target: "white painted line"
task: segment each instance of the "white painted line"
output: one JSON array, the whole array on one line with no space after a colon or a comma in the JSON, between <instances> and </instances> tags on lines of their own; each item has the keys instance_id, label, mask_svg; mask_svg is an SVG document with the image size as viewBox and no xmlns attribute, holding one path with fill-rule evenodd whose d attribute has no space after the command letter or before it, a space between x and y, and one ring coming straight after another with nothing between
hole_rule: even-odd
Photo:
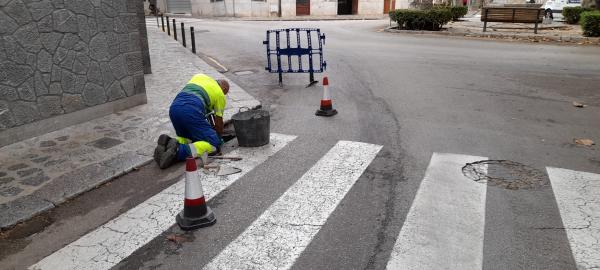
<instances>
[{"instance_id":1,"label":"white painted line","mask_svg":"<svg viewBox=\"0 0 600 270\"><path fill-rule=\"evenodd\" d=\"M219 66L220 68L224 70L224 72L227 72L228 70L227 68L215 59L209 56L206 56L207 58L215 64Z\"/></svg>"},{"instance_id":2,"label":"white painted line","mask_svg":"<svg viewBox=\"0 0 600 270\"><path fill-rule=\"evenodd\" d=\"M109 269L141 247L162 233L175 223L175 215L180 212L183 206L185 184L184 179L173 185L130 210L47 257L28 269ZM295 136L271 133L270 145L256 148L239 148L231 152L230 155L244 157L241 161L235 162L235 167L242 169L241 173L224 176L218 176L202 174L202 182L205 189L205 196L209 199L218 194L244 175L276 153L295 138Z\"/></svg>"},{"instance_id":3,"label":"white painted line","mask_svg":"<svg viewBox=\"0 0 600 270\"><path fill-rule=\"evenodd\" d=\"M547 170L567 235L574 258L578 269L600 269L600 174L596 174L548 167Z\"/></svg>"},{"instance_id":4,"label":"white painted line","mask_svg":"<svg viewBox=\"0 0 600 270\"><path fill-rule=\"evenodd\" d=\"M215 257L204 269L289 269L304 249L325 223L328 217L375 157L380 150L382 146L357 142L340 141L324 156L292 186L240 235Z\"/></svg>"},{"instance_id":5,"label":"white painted line","mask_svg":"<svg viewBox=\"0 0 600 270\"><path fill-rule=\"evenodd\" d=\"M406 219L397 239L386 269L482 269L484 229L485 221L485 202L487 186L467 178L462 173L462 167L467 163L488 159L483 157L449 154L434 153Z\"/></svg>"}]
</instances>

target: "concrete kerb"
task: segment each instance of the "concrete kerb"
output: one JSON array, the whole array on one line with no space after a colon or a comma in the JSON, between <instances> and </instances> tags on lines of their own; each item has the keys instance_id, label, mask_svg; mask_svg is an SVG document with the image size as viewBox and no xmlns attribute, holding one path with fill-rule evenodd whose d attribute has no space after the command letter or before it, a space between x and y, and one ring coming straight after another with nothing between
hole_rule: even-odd
<instances>
[{"instance_id":1,"label":"concrete kerb","mask_svg":"<svg viewBox=\"0 0 600 270\"><path fill-rule=\"evenodd\" d=\"M500 40L506 40L510 39L517 40L529 40L535 42L546 42L567 43L572 44L573 43L581 45L580 43L594 45L600 45L600 38L590 37L582 37L569 35L561 36L553 36L537 34L515 34L492 32L462 32L440 31L409 30L397 29L393 26L384 28L383 32L417 35L446 36L472 38L486 38Z\"/></svg>"},{"instance_id":2,"label":"concrete kerb","mask_svg":"<svg viewBox=\"0 0 600 270\"><path fill-rule=\"evenodd\" d=\"M127 146L125 151L109 151L109 158L98 160L84 166L79 166L58 176L54 176L50 182L31 193L0 204L0 230L6 230L21 222L28 220L35 216L48 211L62 203L83 193L98 187L116 178L152 161L152 154L154 143L152 137L158 134L145 134L136 143ZM260 106L260 102L252 97L234 82L230 82L231 88L227 107L224 116L225 123L230 123L232 115L237 112L237 108L244 107L256 108ZM170 50L177 50L179 54L185 54L184 60L201 72L218 79L225 77L194 54L164 34L163 38L156 38L157 42L162 42L167 45ZM86 130L95 125L111 123L120 118L114 114L99 118L99 121L91 121L80 125L87 125ZM142 114L158 104L150 101L143 109L139 106L119 113L128 114ZM65 128L65 133L69 133L75 136L78 125ZM155 133L164 130L162 124L157 124L150 133ZM146 77L147 81L157 81L156 75L152 77ZM44 138L42 134L41 139L35 138L29 140L36 143ZM187 67L186 73L194 72ZM64 130L60 130L52 133L57 134ZM158 32L158 30L149 30L149 32ZM164 33L152 33L156 36ZM21 145L13 149L22 149ZM170 78L159 78L164 81ZM183 78L173 78L179 81Z\"/></svg>"}]
</instances>

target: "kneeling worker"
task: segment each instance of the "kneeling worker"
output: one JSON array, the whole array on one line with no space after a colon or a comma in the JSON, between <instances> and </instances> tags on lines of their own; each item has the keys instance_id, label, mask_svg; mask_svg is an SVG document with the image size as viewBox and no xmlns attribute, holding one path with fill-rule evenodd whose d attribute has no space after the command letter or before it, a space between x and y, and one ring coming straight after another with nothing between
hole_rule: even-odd
<instances>
[{"instance_id":1,"label":"kneeling worker","mask_svg":"<svg viewBox=\"0 0 600 270\"><path fill-rule=\"evenodd\" d=\"M226 96L229 90L229 83L225 80L216 80L204 74L198 74L193 76L189 82L175 98L170 107L169 116L176 132L177 137L174 139L164 134L160 135L157 146L154 153L154 158L161 169L169 167L177 160L184 160L190 156L196 158L202 156L205 162L206 155L216 152L224 142L221 138L223 130L223 114L226 103ZM214 128L209 122L207 117L214 112Z\"/></svg>"}]
</instances>

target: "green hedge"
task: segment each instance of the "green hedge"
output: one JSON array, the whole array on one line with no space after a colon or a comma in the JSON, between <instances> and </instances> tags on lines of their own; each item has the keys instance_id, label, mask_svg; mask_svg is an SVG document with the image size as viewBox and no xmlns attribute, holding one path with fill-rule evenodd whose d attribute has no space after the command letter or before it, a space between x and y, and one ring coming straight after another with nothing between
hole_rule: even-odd
<instances>
[{"instance_id":1,"label":"green hedge","mask_svg":"<svg viewBox=\"0 0 600 270\"><path fill-rule=\"evenodd\" d=\"M580 21L581 13L588 11L592 11L589 9L578 6L579 7L564 7L562 11L562 14L568 24L576 24Z\"/></svg>"},{"instance_id":2,"label":"green hedge","mask_svg":"<svg viewBox=\"0 0 600 270\"><path fill-rule=\"evenodd\" d=\"M586 11L588 12L583 12L581 15L580 24L582 28L584 36L595 37L599 37L600 35L600 11Z\"/></svg>"},{"instance_id":3,"label":"green hedge","mask_svg":"<svg viewBox=\"0 0 600 270\"><path fill-rule=\"evenodd\" d=\"M453 7L448 7L450 10L452 14L452 20L454 21L458 21L460 18L465 16L468 12L468 7L464 6L451 6Z\"/></svg>"},{"instance_id":4,"label":"green hedge","mask_svg":"<svg viewBox=\"0 0 600 270\"><path fill-rule=\"evenodd\" d=\"M453 17L453 15L449 8L434 8L432 9L420 10L404 9L394 10L389 13L391 20L397 22L399 29L414 30L423 30L438 31L442 29L442 26L451 21Z\"/></svg>"}]
</instances>

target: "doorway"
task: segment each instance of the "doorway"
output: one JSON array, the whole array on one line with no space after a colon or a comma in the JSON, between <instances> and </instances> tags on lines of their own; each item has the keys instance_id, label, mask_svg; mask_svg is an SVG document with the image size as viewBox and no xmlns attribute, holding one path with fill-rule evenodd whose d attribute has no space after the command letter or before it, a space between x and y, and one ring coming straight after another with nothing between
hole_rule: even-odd
<instances>
[{"instance_id":1,"label":"doorway","mask_svg":"<svg viewBox=\"0 0 600 270\"><path fill-rule=\"evenodd\" d=\"M389 14L389 12L395 9L395 0L384 0L384 9L383 13L385 14Z\"/></svg>"},{"instance_id":2,"label":"doorway","mask_svg":"<svg viewBox=\"0 0 600 270\"><path fill-rule=\"evenodd\" d=\"M299 16L306 15L310 15L310 0L296 0L296 15Z\"/></svg>"},{"instance_id":3,"label":"doorway","mask_svg":"<svg viewBox=\"0 0 600 270\"><path fill-rule=\"evenodd\" d=\"M340 15L344 15L357 14L357 12L358 0L338 0L338 10L337 14Z\"/></svg>"}]
</instances>

